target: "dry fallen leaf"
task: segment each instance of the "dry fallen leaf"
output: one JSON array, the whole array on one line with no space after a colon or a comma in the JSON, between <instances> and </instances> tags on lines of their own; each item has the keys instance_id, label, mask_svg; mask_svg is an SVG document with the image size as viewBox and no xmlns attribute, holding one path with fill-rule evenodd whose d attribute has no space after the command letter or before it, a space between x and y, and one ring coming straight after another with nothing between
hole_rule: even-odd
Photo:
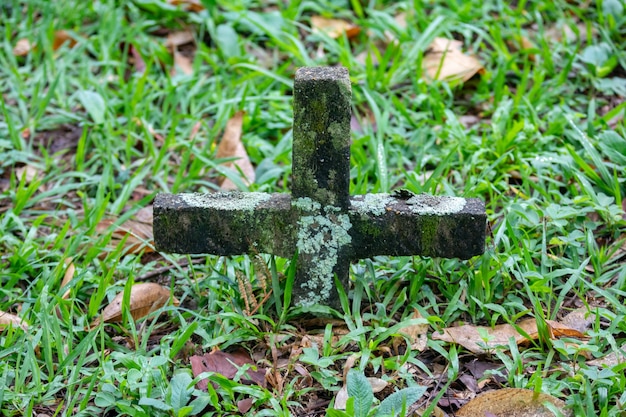
<instances>
[{"instance_id":1,"label":"dry fallen leaf","mask_svg":"<svg viewBox=\"0 0 626 417\"><path fill-rule=\"evenodd\" d=\"M184 6L186 11L195 12L200 12L204 10L204 6L202 4L199 0L169 0L170 4L175 6L179 5Z\"/></svg>"},{"instance_id":2,"label":"dry fallen leaf","mask_svg":"<svg viewBox=\"0 0 626 417\"><path fill-rule=\"evenodd\" d=\"M420 324L411 325L400 329L400 332L408 336L411 343L411 349L421 352L426 348L427 340L427 333L429 329L429 323L424 318L424 323ZM423 319L422 315L421 315L417 309L415 309L413 314L412 319Z\"/></svg>"},{"instance_id":3,"label":"dry fallen leaf","mask_svg":"<svg viewBox=\"0 0 626 417\"><path fill-rule=\"evenodd\" d=\"M246 371L241 377L240 382L249 385L256 384L265 388L267 385L265 376L267 371L263 368L255 369L254 363L248 354L241 349L231 353L216 350L201 356L195 355L190 358L194 378L204 372L215 372L220 374L229 379L233 378L237 375L239 368L245 365L251 365L251 368ZM202 379L195 385L199 390L207 391L208 384L207 379Z\"/></svg>"},{"instance_id":4,"label":"dry fallen leaf","mask_svg":"<svg viewBox=\"0 0 626 417\"><path fill-rule=\"evenodd\" d=\"M349 39L353 38L360 33L360 28L356 25L344 20L327 18L320 16L311 16L311 24L314 31L318 31L326 33L330 38L336 39L343 36L344 31Z\"/></svg>"},{"instance_id":5,"label":"dry fallen leaf","mask_svg":"<svg viewBox=\"0 0 626 417\"><path fill-rule=\"evenodd\" d=\"M131 44L129 48L130 58L129 56L129 61L138 73L144 73L146 68L146 64L140 52L135 46Z\"/></svg>"},{"instance_id":6,"label":"dry fallen leaf","mask_svg":"<svg viewBox=\"0 0 626 417\"><path fill-rule=\"evenodd\" d=\"M28 324L21 319L21 318L17 316L0 310L0 331L7 327L11 326L15 328L18 327L22 328L24 330L28 330Z\"/></svg>"},{"instance_id":7,"label":"dry fallen leaf","mask_svg":"<svg viewBox=\"0 0 626 417\"><path fill-rule=\"evenodd\" d=\"M73 278L75 271L75 267L72 261L72 258L68 258L64 261L67 266L60 288L63 289ZM70 289L67 289L64 293L61 298L63 299L67 299L70 293Z\"/></svg>"},{"instance_id":8,"label":"dry fallen leaf","mask_svg":"<svg viewBox=\"0 0 626 417\"><path fill-rule=\"evenodd\" d=\"M587 365L594 366L611 368L619 364L626 363L626 348L626 344L621 346L620 351L614 351L608 354L603 357L593 360L587 361Z\"/></svg>"},{"instance_id":9,"label":"dry fallen leaf","mask_svg":"<svg viewBox=\"0 0 626 417\"><path fill-rule=\"evenodd\" d=\"M40 177L38 168L29 164L22 166L15 169L15 174L17 179L21 181L23 179L25 180L25 184L29 184L36 180Z\"/></svg>"},{"instance_id":10,"label":"dry fallen leaf","mask_svg":"<svg viewBox=\"0 0 626 417\"><path fill-rule=\"evenodd\" d=\"M345 383L335 396L334 407L335 409L344 410L346 409L347 401L349 398L349 396L346 383ZM370 384L373 393L377 393L380 392L387 387L388 383L380 378L372 377L367 377L367 379Z\"/></svg>"},{"instance_id":11,"label":"dry fallen leaf","mask_svg":"<svg viewBox=\"0 0 626 417\"><path fill-rule=\"evenodd\" d=\"M189 30L173 32L168 34L164 45L171 51L173 57L174 65L170 71L170 75L173 76L177 74L177 68L185 74L189 75L193 74L193 59L192 57L182 53L178 49L178 47L184 45L194 43L194 34Z\"/></svg>"},{"instance_id":12,"label":"dry fallen leaf","mask_svg":"<svg viewBox=\"0 0 626 417\"><path fill-rule=\"evenodd\" d=\"M458 81L465 82L484 69L478 60L473 56L464 54L461 49L462 45L460 41L437 37L433 41L426 52L423 59L422 65L425 81L437 80L452 81L450 82Z\"/></svg>"},{"instance_id":13,"label":"dry fallen leaf","mask_svg":"<svg viewBox=\"0 0 626 417\"><path fill-rule=\"evenodd\" d=\"M32 50L33 46L33 44L27 39L19 39L13 49L13 55L16 56L21 57L25 56Z\"/></svg>"},{"instance_id":14,"label":"dry fallen leaf","mask_svg":"<svg viewBox=\"0 0 626 417\"><path fill-rule=\"evenodd\" d=\"M134 320L142 318L159 309L167 304L171 295L170 290L155 283L141 283L133 285L130 291L129 307L130 313ZM109 323L114 323L121 322L123 318L122 307L124 292L122 291L115 296L115 297L103 311L100 317L96 318L91 325L92 329L99 325L100 322ZM174 297L172 297L172 304L178 307L179 301Z\"/></svg>"},{"instance_id":15,"label":"dry fallen leaf","mask_svg":"<svg viewBox=\"0 0 626 417\"><path fill-rule=\"evenodd\" d=\"M194 33L190 30L185 30L181 31L172 32L168 34L164 45L168 48L175 48L179 46L194 42Z\"/></svg>"},{"instance_id":16,"label":"dry fallen leaf","mask_svg":"<svg viewBox=\"0 0 626 417\"><path fill-rule=\"evenodd\" d=\"M173 51L174 66L170 73L173 77L177 73L176 68L180 69L185 75L189 75L193 74L193 63L192 59L182 54L175 49Z\"/></svg>"},{"instance_id":17,"label":"dry fallen leaf","mask_svg":"<svg viewBox=\"0 0 626 417\"><path fill-rule=\"evenodd\" d=\"M568 416L572 414L565 407L565 403L561 400L547 394L541 393L536 394L533 390L514 388L505 388L499 390L489 391L478 396L460 408L455 415L459 417L481 417L485 416L508 417L553 417L554 415L548 408L543 405L547 402L551 403L559 409L563 415Z\"/></svg>"},{"instance_id":18,"label":"dry fallen leaf","mask_svg":"<svg viewBox=\"0 0 626 417\"><path fill-rule=\"evenodd\" d=\"M255 172L241 139L242 133L243 115L246 114L242 111L238 111L227 123L222 139L217 149L216 158L239 158L234 161L225 165L225 167L237 170L236 166L240 169L244 176L243 180L244 184L249 185L255 181ZM222 190L236 190L237 186L229 179L225 178L221 184Z\"/></svg>"},{"instance_id":19,"label":"dry fallen leaf","mask_svg":"<svg viewBox=\"0 0 626 417\"><path fill-rule=\"evenodd\" d=\"M64 43L68 42L70 49L77 44L76 40L68 33L64 30L57 30L54 35L52 47L55 51L59 49Z\"/></svg>"},{"instance_id":20,"label":"dry fallen leaf","mask_svg":"<svg viewBox=\"0 0 626 417\"><path fill-rule=\"evenodd\" d=\"M503 324L492 327L466 325L444 329L443 333L434 332L431 339L438 340L442 340L451 343L459 344L474 353L480 354L487 353L489 349L492 349L498 346L507 346L511 337L515 340L516 344L520 344L528 340L513 325L507 324ZM551 338L569 337L582 338L586 338L583 334L558 322L550 320L546 320ZM516 325L522 330L533 340L538 339L538 332L535 318L529 318L521 321ZM483 339L483 334L487 336Z\"/></svg>"},{"instance_id":21,"label":"dry fallen leaf","mask_svg":"<svg viewBox=\"0 0 626 417\"><path fill-rule=\"evenodd\" d=\"M595 320L596 317L594 313L590 312L586 306L582 306L572 311L560 320L561 324L580 332L585 332L588 328Z\"/></svg>"},{"instance_id":22,"label":"dry fallen leaf","mask_svg":"<svg viewBox=\"0 0 626 417\"><path fill-rule=\"evenodd\" d=\"M137 220L128 220L119 226L113 231L111 240L109 245L115 247L127 236L125 243L126 253L132 253L136 254L142 251L145 253L150 253L154 252L152 224L152 205L140 209L135 216ZM97 225L96 230L100 233L106 233L109 228L115 224L116 219L104 219ZM106 252L101 255L106 257Z\"/></svg>"}]
</instances>

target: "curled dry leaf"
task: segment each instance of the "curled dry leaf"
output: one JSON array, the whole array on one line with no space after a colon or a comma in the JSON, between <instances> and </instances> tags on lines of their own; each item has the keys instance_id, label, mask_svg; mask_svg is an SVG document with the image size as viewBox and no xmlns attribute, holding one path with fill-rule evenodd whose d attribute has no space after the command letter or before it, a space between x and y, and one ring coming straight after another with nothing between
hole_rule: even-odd
<instances>
[{"instance_id":1,"label":"curled dry leaf","mask_svg":"<svg viewBox=\"0 0 626 417\"><path fill-rule=\"evenodd\" d=\"M69 33L64 30L57 30L54 35L52 47L55 51L59 49L62 45L68 42L69 47L71 48L76 45L76 41Z\"/></svg>"},{"instance_id":2,"label":"curled dry leaf","mask_svg":"<svg viewBox=\"0 0 626 417\"><path fill-rule=\"evenodd\" d=\"M465 325L457 327L452 327L444 329L443 333L434 332L431 337L436 340L442 340L451 343L459 344L474 353L482 354L498 346L507 346L512 337L518 345L528 340L521 334L514 325L506 324L502 324L492 327ZM554 339L562 337L586 338L583 334L558 322L550 320L546 320L550 333L550 337ZM516 325L533 340L538 339L538 332L535 318L530 318L521 321ZM482 335L487 335L486 339Z\"/></svg>"},{"instance_id":3,"label":"curled dry leaf","mask_svg":"<svg viewBox=\"0 0 626 417\"><path fill-rule=\"evenodd\" d=\"M561 400L547 394L541 393L536 393L532 390L513 388L506 388L498 390L489 391L478 396L463 406L455 415L461 417L495 416L500 417L551 417L555 415L543 404L551 403L558 408L564 416L570 416L571 414L565 407L565 403Z\"/></svg>"},{"instance_id":4,"label":"curled dry leaf","mask_svg":"<svg viewBox=\"0 0 626 417\"><path fill-rule=\"evenodd\" d=\"M75 267L72 261L72 258L68 258L63 262L67 265L63 280L62 281L60 289L64 288L72 279L73 279L75 271ZM64 293L61 298L63 299L67 299L70 293L70 289L67 289Z\"/></svg>"},{"instance_id":5,"label":"curled dry leaf","mask_svg":"<svg viewBox=\"0 0 626 417\"><path fill-rule=\"evenodd\" d=\"M173 76L177 74L177 69L180 69L184 74L189 75L193 74L193 58L182 53L178 49L178 47L187 44L194 43L194 34L189 30L183 30L185 31L180 31L169 33L165 42L166 47L171 51L174 61L174 65L169 74Z\"/></svg>"},{"instance_id":6,"label":"curled dry leaf","mask_svg":"<svg viewBox=\"0 0 626 417\"><path fill-rule=\"evenodd\" d=\"M610 353L603 357L593 360L587 361L587 364L591 366L604 367L611 368L619 364L626 363L626 345L624 343L618 351L614 351Z\"/></svg>"},{"instance_id":7,"label":"curled dry leaf","mask_svg":"<svg viewBox=\"0 0 626 417\"><path fill-rule=\"evenodd\" d=\"M7 327L11 326L15 328L15 327L19 327L24 330L28 330L28 324L21 319L21 318L17 316L0 310L0 331Z\"/></svg>"},{"instance_id":8,"label":"curled dry leaf","mask_svg":"<svg viewBox=\"0 0 626 417\"><path fill-rule=\"evenodd\" d=\"M168 34L165 42L165 46L169 48L175 48L179 46L194 42L194 34L189 30L180 31L172 32Z\"/></svg>"},{"instance_id":9,"label":"curled dry leaf","mask_svg":"<svg viewBox=\"0 0 626 417\"><path fill-rule=\"evenodd\" d=\"M427 340L428 340L427 335L429 329L429 325L428 321L424 318L424 323L420 324L411 325L401 328L400 332L404 334L408 337L411 342L411 349L421 352L426 348ZM412 319L423 319L423 318L419 311L415 309L413 314Z\"/></svg>"},{"instance_id":10,"label":"curled dry leaf","mask_svg":"<svg viewBox=\"0 0 626 417\"><path fill-rule=\"evenodd\" d=\"M130 291L129 309L130 313L134 320L142 318L164 306L168 303L171 295L170 290L155 283L140 283L133 286ZM99 325L100 322L109 323L121 322L123 317L122 310L122 306L124 295L124 291L118 293L108 306L104 309L100 317L96 318L91 325L92 329ZM172 304L178 307L179 301L174 297L172 297Z\"/></svg>"},{"instance_id":11,"label":"curled dry leaf","mask_svg":"<svg viewBox=\"0 0 626 417\"><path fill-rule=\"evenodd\" d=\"M442 80L451 82L458 81L465 82L471 78L480 71L484 70L478 59L473 56L464 54L461 49L462 45L460 41L437 37L433 41L426 52L422 63L422 67L426 81L435 80Z\"/></svg>"},{"instance_id":12,"label":"curled dry leaf","mask_svg":"<svg viewBox=\"0 0 626 417\"><path fill-rule=\"evenodd\" d=\"M168 2L172 5L177 6L179 5L184 7L186 11L193 12L200 12L204 10L204 6L202 4L199 0L168 0Z\"/></svg>"},{"instance_id":13,"label":"curled dry leaf","mask_svg":"<svg viewBox=\"0 0 626 417\"><path fill-rule=\"evenodd\" d=\"M340 410L345 410L349 396L346 383L337 393L335 397L334 408ZM388 386L388 383L380 378L372 377L367 377L367 379L370 384L373 393L379 393Z\"/></svg>"},{"instance_id":14,"label":"curled dry leaf","mask_svg":"<svg viewBox=\"0 0 626 417\"><path fill-rule=\"evenodd\" d=\"M244 175L243 181L247 186L255 181L255 172L245 148L241 140L244 111L238 111L227 123L222 139L218 147L216 155L217 158L238 158L234 162L226 164L225 166L236 170L235 166L239 168ZM237 186L226 177L221 184L221 188L225 190L236 190Z\"/></svg>"},{"instance_id":15,"label":"curled dry leaf","mask_svg":"<svg viewBox=\"0 0 626 417\"><path fill-rule=\"evenodd\" d=\"M311 16L311 24L314 31L318 31L326 33L330 38L336 39L343 36L344 31L349 39L353 38L360 33L360 27L342 19L337 19L325 18L321 16Z\"/></svg>"},{"instance_id":16,"label":"curled dry leaf","mask_svg":"<svg viewBox=\"0 0 626 417\"><path fill-rule=\"evenodd\" d=\"M32 49L33 48L33 44L27 39L19 39L13 49L13 55L18 57L22 57L27 55Z\"/></svg>"},{"instance_id":17,"label":"curled dry leaf","mask_svg":"<svg viewBox=\"0 0 626 417\"><path fill-rule=\"evenodd\" d=\"M125 243L126 253L131 253L136 254L142 251L145 253L150 253L154 252L153 234L152 227L152 205L140 209L135 216L136 220L129 220L118 226L114 229L109 246L115 247L127 236ZM106 233L110 227L114 226L116 219L104 219L96 227L97 232L102 233ZM102 257L107 255L103 252Z\"/></svg>"},{"instance_id":18,"label":"curled dry leaf","mask_svg":"<svg viewBox=\"0 0 626 417\"><path fill-rule=\"evenodd\" d=\"M245 365L252 365L241 378L240 382L247 385L257 384L264 388L267 386L266 377L266 369L262 368L255 370L254 363L248 354L244 350L240 350L230 353L216 350L201 356L197 355L192 356L190 360L194 377L196 377L204 372L215 372L220 374L229 379L233 378L237 375L239 368ZM208 385L207 379L202 379L196 385L199 390L207 391Z\"/></svg>"}]
</instances>

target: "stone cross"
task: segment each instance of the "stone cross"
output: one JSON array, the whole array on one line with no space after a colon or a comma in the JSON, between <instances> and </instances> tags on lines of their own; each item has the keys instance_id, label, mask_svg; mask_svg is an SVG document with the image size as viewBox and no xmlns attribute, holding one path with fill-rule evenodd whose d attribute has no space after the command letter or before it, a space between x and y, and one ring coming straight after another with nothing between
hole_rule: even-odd
<instances>
[{"instance_id":1,"label":"stone cross","mask_svg":"<svg viewBox=\"0 0 626 417\"><path fill-rule=\"evenodd\" d=\"M467 259L484 251L486 220L484 203L479 199L423 195L414 195L410 193L349 195L350 154L351 87L347 69L340 67L318 67L297 69L294 83L293 174L292 195L251 192L220 192L205 194L158 194L154 203L154 236L157 250L178 253L205 253L225 256L255 253L265 253L291 258L297 250L297 266L292 298L297 305L306 306L322 304L338 307L339 302L334 279L347 289L351 261L380 255L401 256L418 255Z\"/></svg>"}]
</instances>

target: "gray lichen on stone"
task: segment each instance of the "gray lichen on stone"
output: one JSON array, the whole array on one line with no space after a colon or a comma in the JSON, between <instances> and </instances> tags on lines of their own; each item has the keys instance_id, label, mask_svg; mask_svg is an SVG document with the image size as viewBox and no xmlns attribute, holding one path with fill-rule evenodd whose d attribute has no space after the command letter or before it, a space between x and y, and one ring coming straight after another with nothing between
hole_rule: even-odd
<instances>
[{"instance_id":1,"label":"gray lichen on stone","mask_svg":"<svg viewBox=\"0 0 626 417\"><path fill-rule=\"evenodd\" d=\"M351 243L352 238L349 233L352 226L348 214L336 214L341 211L339 207L327 206L321 209L319 204L307 198L301 198L291 203L302 209L316 211L315 215L302 216L299 220L297 226L297 248L300 255L308 258L306 275L310 278L301 285L303 290L311 290L301 296L300 303L303 307L329 300L334 283L334 270L338 261L340 250Z\"/></svg>"},{"instance_id":2,"label":"gray lichen on stone","mask_svg":"<svg viewBox=\"0 0 626 417\"><path fill-rule=\"evenodd\" d=\"M379 193L377 194L368 194L361 196L354 197L351 201L352 208L362 215L367 215L371 214L375 216L382 216L386 211L386 206L395 200L388 194L384 193Z\"/></svg>"},{"instance_id":3,"label":"gray lichen on stone","mask_svg":"<svg viewBox=\"0 0 626 417\"><path fill-rule=\"evenodd\" d=\"M180 198L188 205L194 207L206 208L235 211L250 211L255 209L259 204L268 200L271 198L271 194L255 192L246 193L238 192L217 192L215 193L189 193L179 194Z\"/></svg>"},{"instance_id":4,"label":"gray lichen on stone","mask_svg":"<svg viewBox=\"0 0 626 417\"><path fill-rule=\"evenodd\" d=\"M292 206L304 211L319 211L321 208L321 204L315 201L308 197L304 197L300 198L295 198L291 200Z\"/></svg>"},{"instance_id":5,"label":"gray lichen on stone","mask_svg":"<svg viewBox=\"0 0 626 417\"><path fill-rule=\"evenodd\" d=\"M405 203L410 206L413 213L420 214L432 214L440 216L452 214L460 212L465 206L467 200L463 198L446 196L436 197L425 194L421 194L410 198Z\"/></svg>"}]
</instances>

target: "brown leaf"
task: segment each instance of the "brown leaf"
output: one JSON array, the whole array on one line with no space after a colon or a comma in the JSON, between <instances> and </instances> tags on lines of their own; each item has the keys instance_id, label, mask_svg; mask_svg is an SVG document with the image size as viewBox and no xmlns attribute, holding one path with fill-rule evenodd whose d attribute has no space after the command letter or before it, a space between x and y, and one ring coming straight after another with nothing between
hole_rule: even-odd
<instances>
[{"instance_id":1,"label":"brown leaf","mask_svg":"<svg viewBox=\"0 0 626 417\"><path fill-rule=\"evenodd\" d=\"M131 57L129 60L130 62L138 73L144 73L146 68L146 64L141 54L135 46L131 44L129 50Z\"/></svg>"},{"instance_id":2,"label":"brown leaf","mask_svg":"<svg viewBox=\"0 0 626 417\"><path fill-rule=\"evenodd\" d=\"M202 4L199 0L169 0L169 4L177 6L178 5L184 6L186 11L195 12L200 12L204 10L204 6Z\"/></svg>"},{"instance_id":3,"label":"brown leaf","mask_svg":"<svg viewBox=\"0 0 626 417\"><path fill-rule=\"evenodd\" d=\"M311 16L311 24L314 31L318 31L326 33L330 38L336 39L343 36L344 31L349 39L350 39L356 36L360 33L360 27L342 19L337 19L327 18L320 16Z\"/></svg>"},{"instance_id":4,"label":"brown leaf","mask_svg":"<svg viewBox=\"0 0 626 417\"><path fill-rule=\"evenodd\" d=\"M152 227L152 205L140 209L135 216L137 220L128 220L119 226L117 226L113 232L109 246L116 246L127 236L125 243L126 253L132 253L136 254L142 251L145 253L150 253L154 252L153 234ZM97 232L102 233L107 233L108 229L112 227L116 221L115 219L104 219L96 227ZM103 252L103 256L107 256Z\"/></svg>"},{"instance_id":5,"label":"brown leaf","mask_svg":"<svg viewBox=\"0 0 626 417\"><path fill-rule=\"evenodd\" d=\"M24 330L28 330L28 324L21 319L21 318L17 316L0 310L0 331L7 327L11 326L15 328L18 327L22 328Z\"/></svg>"},{"instance_id":6,"label":"brown leaf","mask_svg":"<svg viewBox=\"0 0 626 417\"><path fill-rule=\"evenodd\" d=\"M180 69L185 75L193 75L193 63L192 59L182 54L175 49L172 51L174 62L174 66L170 73L173 77L177 73L176 68Z\"/></svg>"},{"instance_id":7,"label":"brown leaf","mask_svg":"<svg viewBox=\"0 0 626 417\"><path fill-rule=\"evenodd\" d=\"M490 327L467 325L456 327L446 328L442 334L436 332L432 334L432 339L437 340L442 340L451 343L459 344L474 353L482 354L498 346L507 346L511 337L518 345L528 340L513 325L507 324L500 324L492 328ZM551 338L569 337L586 338L583 334L560 323L550 320L546 320ZM516 325L529 336L532 341L538 338L538 332L535 318L527 318ZM487 335L486 340L482 339L481 332Z\"/></svg>"},{"instance_id":8,"label":"brown leaf","mask_svg":"<svg viewBox=\"0 0 626 417\"><path fill-rule=\"evenodd\" d=\"M177 47L188 44L194 43L195 38L193 32L189 30L173 32L168 34L164 45L171 51L173 57L174 65L170 71L170 75L173 76L177 74L177 69L178 69L187 75L193 74L193 53L189 54L184 54L179 51Z\"/></svg>"},{"instance_id":9,"label":"brown leaf","mask_svg":"<svg viewBox=\"0 0 626 417\"><path fill-rule=\"evenodd\" d=\"M595 320L595 314L589 311L589 310L586 306L582 306L572 311L565 316L560 322L564 325L579 332L585 332L588 328Z\"/></svg>"},{"instance_id":10,"label":"brown leaf","mask_svg":"<svg viewBox=\"0 0 626 417\"><path fill-rule=\"evenodd\" d=\"M424 319L424 323L407 326L400 329L400 332L408 336L411 343L411 349L421 352L426 348L427 340L427 333L429 329L429 323ZM414 309L414 313L411 319L423 319L422 315L420 313L417 309Z\"/></svg>"},{"instance_id":11,"label":"brown leaf","mask_svg":"<svg viewBox=\"0 0 626 417\"><path fill-rule=\"evenodd\" d=\"M38 168L32 165L26 165L22 166L15 169L15 174L17 179L20 180L24 177L25 184L29 184L38 179L40 176Z\"/></svg>"},{"instance_id":12,"label":"brown leaf","mask_svg":"<svg viewBox=\"0 0 626 417\"><path fill-rule=\"evenodd\" d=\"M62 281L60 288L62 289L64 287L73 279L75 271L75 267L72 261L72 258L66 258L64 262L67 265L63 280ZM67 299L70 293L70 289L67 289L64 293L61 298L63 299Z\"/></svg>"},{"instance_id":13,"label":"brown leaf","mask_svg":"<svg viewBox=\"0 0 626 417\"><path fill-rule=\"evenodd\" d=\"M591 366L604 367L611 368L619 364L626 363L626 354L623 352L626 352L626 344L621 346L620 351L614 351L608 354L603 357L593 360L587 361L587 364Z\"/></svg>"},{"instance_id":14,"label":"brown leaf","mask_svg":"<svg viewBox=\"0 0 626 417\"><path fill-rule=\"evenodd\" d=\"M255 172L244 146L241 140L244 111L238 111L227 123L222 139L217 149L216 158L240 158L231 163L225 164L226 168L237 169L234 165L238 167L244 175L243 181L245 185L249 185L255 181ZM237 186L226 177L221 184L221 188L225 190L236 190Z\"/></svg>"},{"instance_id":15,"label":"brown leaf","mask_svg":"<svg viewBox=\"0 0 626 417\"><path fill-rule=\"evenodd\" d=\"M159 309L167 304L171 295L170 290L155 283L141 283L133 285L130 291L129 307L130 313L134 320L142 318ZM98 326L100 322L109 323L114 323L121 322L123 318L122 307L124 292L118 293L108 306L104 309L100 317L95 319L92 324L91 328ZM175 297L171 297L173 305L178 306L179 302Z\"/></svg>"},{"instance_id":16,"label":"brown leaf","mask_svg":"<svg viewBox=\"0 0 626 417\"><path fill-rule=\"evenodd\" d=\"M552 417L554 414L546 407L543 404L547 402L551 403L559 409L563 415L568 416L572 414L565 407L565 403L561 400L547 394L539 393L538 394L531 390L515 388L505 388L499 390L489 391L478 396L463 406L455 415L459 417L479 417L494 415L498 417Z\"/></svg>"},{"instance_id":17,"label":"brown leaf","mask_svg":"<svg viewBox=\"0 0 626 417\"><path fill-rule=\"evenodd\" d=\"M458 81L465 82L484 69L479 61L473 56L464 54L461 49L462 45L460 41L436 37L429 47L423 59L422 66L424 74L424 79L428 81L433 80Z\"/></svg>"},{"instance_id":18,"label":"brown leaf","mask_svg":"<svg viewBox=\"0 0 626 417\"><path fill-rule=\"evenodd\" d=\"M240 367L247 365L255 365L248 354L241 350L231 353L216 350L201 356L197 355L192 356L190 360L194 377L196 377L204 372L213 372L218 373L226 378L231 379L235 377ZM247 385L257 384L265 388L267 385L265 377L266 373L265 367L254 371L253 366L245 372L240 382ZM207 391L208 384L207 379L202 379L196 385L199 390Z\"/></svg>"},{"instance_id":19,"label":"brown leaf","mask_svg":"<svg viewBox=\"0 0 626 417\"><path fill-rule=\"evenodd\" d=\"M76 40L68 33L64 30L59 30L55 32L52 45L53 50L58 50L65 42L69 42L69 47L71 48L77 44Z\"/></svg>"},{"instance_id":20,"label":"brown leaf","mask_svg":"<svg viewBox=\"0 0 626 417\"><path fill-rule=\"evenodd\" d=\"M19 39L13 49L13 52L14 56L22 57L25 56L32 50L34 45L27 39Z\"/></svg>"},{"instance_id":21,"label":"brown leaf","mask_svg":"<svg viewBox=\"0 0 626 417\"><path fill-rule=\"evenodd\" d=\"M182 30L184 31L179 31L168 33L165 43L165 46L169 48L175 48L179 46L194 42L194 33L190 30Z\"/></svg>"}]
</instances>

